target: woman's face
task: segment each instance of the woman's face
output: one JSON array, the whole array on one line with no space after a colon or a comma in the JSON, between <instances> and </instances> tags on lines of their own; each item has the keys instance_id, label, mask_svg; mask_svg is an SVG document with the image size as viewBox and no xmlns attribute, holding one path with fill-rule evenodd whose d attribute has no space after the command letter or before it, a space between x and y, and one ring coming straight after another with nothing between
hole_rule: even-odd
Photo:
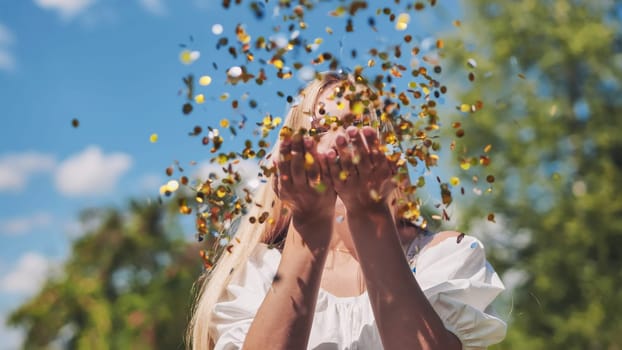
<instances>
[{"instance_id":1,"label":"woman's face","mask_svg":"<svg viewBox=\"0 0 622 350\"><path fill-rule=\"evenodd\" d=\"M338 134L345 134L345 129L350 125L356 125L362 121L360 116L355 116L350 109L350 102L344 98L350 91L345 92L342 97L338 97L339 92L345 88L337 83L328 86L321 92L317 99L313 116L312 126L318 131L319 138L317 142L317 149L318 153L325 153L329 150L335 147L336 138ZM330 122L323 120L331 118L336 117L341 121L340 126L330 125Z\"/></svg>"},{"instance_id":2,"label":"woman's face","mask_svg":"<svg viewBox=\"0 0 622 350\"><path fill-rule=\"evenodd\" d=\"M337 96L340 91L335 89L344 89L338 83L327 86L318 97L313 116L312 126L318 131L317 148L318 153L325 153L336 146L336 139L339 134L345 134L345 129L350 125L356 125L362 121L361 117L355 117L350 109L349 101L344 98L350 91L345 92L341 98ZM337 197L335 212L335 216L337 224L334 228L338 236L345 242L347 247L353 247L352 237L347 224L347 211L341 199ZM416 229L409 226L398 225L398 232L402 242L409 242L417 233ZM322 119L326 117L336 117L342 121L342 125L335 127L326 123L322 123Z\"/></svg>"}]
</instances>

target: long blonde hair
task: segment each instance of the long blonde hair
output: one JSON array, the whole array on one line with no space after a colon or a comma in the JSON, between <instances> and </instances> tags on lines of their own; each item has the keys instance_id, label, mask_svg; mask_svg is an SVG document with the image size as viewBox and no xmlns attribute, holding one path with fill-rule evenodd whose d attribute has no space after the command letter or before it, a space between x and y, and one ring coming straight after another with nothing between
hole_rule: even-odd
<instances>
[{"instance_id":1,"label":"long blonde hair","mask_svg":"<svg viewBox=\"0 0 622 350\"><path fill-rule=\"evenodd\" d=\"M196 300L186 336L186 344L193 350L205 350L212 349L215 343L213 326L210 321L213 308L236 272L244 265L258 243L271 243L283 238L287 231L291 217L273 190L270 183L265 183L254 196L254 204L249 210L247 217L258 217L267 210L270 218L274 218L272 222L267 221L261 224L243 218L235 234L234 247L229 251L225 251L216 263L211 272L203 274L194 286L200 288ZM311 119L314 113L318 97L324 89L340 82L353 86L361 84L368 88L359 76L331 73L320 74L301 91L299 103L291 107L284 121L284 126L294 130L302 128L311 129ZM377 105L368 107L369 117L372 122L379 121L375 109ZM280 141L276 140L271 152L273 159L278 159ZM389 124L386 128L392 128Z\"/></svg>"}]
</instances>

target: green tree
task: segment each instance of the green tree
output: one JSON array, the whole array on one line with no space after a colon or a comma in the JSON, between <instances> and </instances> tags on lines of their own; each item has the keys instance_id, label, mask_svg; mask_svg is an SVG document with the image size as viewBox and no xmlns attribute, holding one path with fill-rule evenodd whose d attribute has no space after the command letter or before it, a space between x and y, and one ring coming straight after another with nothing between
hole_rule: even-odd
<instances>
[{"instance_id":1,"label":"green tree","mask_svg":"<svg viewBox=\"0 0 622 350\"><path fill-rule=\"evenodd\" d=\"M484 156L491 159L489 166L476 166L464 171L463 185L474 175L478 176L480 189L492 188L492 192L482 195L490 200L477 201L463 216L484 219L492 212L508 232L528 232L531 238L525 247L509 247L512 254L499 243L491 244L490 256L500 272L516 269L526 272L526 281L514 293L508 338L497 349L622 349L622 296L620 263L622 259L622 187L619 182L622 177L622 96L622 31L620 19L622 3L618 1L560 0L533 0L494 2L483 0L468 0L464 2L465 19L453 39L447 41L446 56L463 83L449 85L461 103L472 105L483 101L483 108L461 118L466 137L456 139L455 157L464 164L486 163ZM495 175L495 182L487 185L484 179L490 174ZM487 154L483 148L490 143L492 148ZM508 239L504 245L512 245L514 240Z\"/></svg>"},{"instance_id":2,"label":"green tree","mask_svg":"<svg viewBox=\"0 0 622 350\"><path fill-rule=\"evenodd\" d=\"M73 244L71 255L58 274L51 277L36 296L19 307L10 317L9 323L25 329L24 349L46 349L52 344L58 344L67 349L183 349L183 336L189 314L190 292L194 281L201 271L201 266L197 246L187 243L181 234L175 216L167 212L167 206L132 201L127 210L111 209L101 209L85 211L80 218L84 224L93 228Z\"/></svg>"}]
</instances>

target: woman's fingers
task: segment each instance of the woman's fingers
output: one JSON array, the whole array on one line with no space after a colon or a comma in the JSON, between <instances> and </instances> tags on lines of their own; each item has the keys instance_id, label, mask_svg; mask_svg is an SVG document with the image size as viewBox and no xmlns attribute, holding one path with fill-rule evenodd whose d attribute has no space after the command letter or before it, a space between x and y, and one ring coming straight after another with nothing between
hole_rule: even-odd
<instances>
[{"instance_id":1,"label":"woman's fingers","mask_svg":"<svg viewBox=\"0 0 622 350\"><path fill-rule=\"evenodd\" d=\"M392 165L388 160L384 152L381 148L378 132L374 129L369 127L364 127L361 132L366 143L369 151L369 157L372 164L376 167L381 168L387 166L392 169Z\"/></svg>"},{"instance_id":2,"label":"woman's fingers","mask_svg":"<svg viewBox=\"0 0 622 350\"><path fill-rule=\"evenodd\" d=\"M306 172L308 184L312 187L316 188L321 182L321 164L320 157L317 152L315 141L310 137L304 137L304 168Z\"/></svg>"},{"instance_id":3,"label":"woman's fingers","mask_svg":"<svg viewBox=\"0 0 622 350\"><path fill-rule=\"evenodd\" d=\"M278 168L277 166L278 171L279 181L282 187L287 186L292 184L291 163L292 158L291 153L291 144L290 140L282 140L279 151L280 153L279 161L277 162Z\"/></svg>"},{"instance_id":4,"label":"woman's fingers","mask_svg":"<svg viewBox=\"0 0 622 350\"><path fill-rule=\"evenodd\" d=\"M324 161L326 178L327 177L330 179L331 183L334 187L340 187L340 184L345 181L346 174L342 174L341 163L340 159L338 158L338 154L336 150L330 149L326 154Z\"/></svg>"},{"instance_id":5,"label":"woman's fingers","mask_svg":"<svg viewBox=\"0 0 622 350\"><path fill-rule=\"evenodd\" d=\"M305 152L303 142L303 138L301 134L297 134L292 137L291 156L291 169L292 181L293 185L297 188L301 188L303 186L307 186L307 178L306 174L304 170L304 164Z\"/></svg>"},{"instance_id":6,"label":"woman's fingers","mask_svg":"<svg viewBox=\"0 0 622 350\"><path fill-rule=\"evenodd\" d=\"M351 125L346 131L347 134L352 145L352 162L359 172L369 172L373 167L373 163L370 157L370 149L366 143L366 141L363 137L363 130L359 130L359 129Z\"/></svg>"},{"instance_id":7,"label":"woman's fingers","mask_svg":"<svg viewBox=\"0 0 622 350\"><path fill-rule=\"evenodd\" d=\"M353 163L353 146L347 142L346 135L340 134L336 136L335 142L336 144L335 148L337 155L339 159L339 164L341 169L340 173L338 177L341 181L346 181L348 177L352 176L357 173L356 167Z\"/></svg>"}]
</instances>

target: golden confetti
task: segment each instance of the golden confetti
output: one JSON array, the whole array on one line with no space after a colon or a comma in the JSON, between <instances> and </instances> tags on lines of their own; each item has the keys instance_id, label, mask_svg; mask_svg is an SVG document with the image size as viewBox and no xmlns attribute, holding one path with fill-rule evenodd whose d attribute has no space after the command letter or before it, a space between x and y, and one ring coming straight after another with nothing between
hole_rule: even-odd
<instances>
[{"instance_id":1,"label":"golden confetti","mask_svg":"<svg viewBox=\"0 0 622 350\"><path fill-rule=\"evenodd\" d=\"M211 84L212 80L212 78L210 76L206 75L202 76L201 76L199 80L199 84L202 86L207 86Z\"/></svg>"},{"instance_id":2,"label":"golden confetti","mask_svg":"<svg viewBox=\"0 0 622 350\"><path fill-rule=\"evenodd\" d=\"M397 21L395 27L396 30L401 31L406 30L410 21L410 15L406 13L403 13L398 16Z\"/></svg>"},{"instance_id":3,"label":"golden confetti","mask_svg":"<svg viewBox=\"0 0 622 350\"><path fill-rule=\"evenodd\" d=\"M459 178L454 176L455 177L451 177L449 183L453 186L458 186L460 184L460 180Z\"/></svg>"},{"instance_id":4,"label":"golden confetti","mask_svg":"<svg viewBox=\"0 0 622 350\"><path fill-rule=\"evenodd\" d=\"M200 53L197 51L192 51L185 49L180 54L179 58L182 63L188 65L192 64L195 61L200 57Z\"/></svg>"},{"instance_id":5,"label":"golden confetti","mask_svg":"<svg viewBox=\"0 0 622 350\"><path fill-rule=\"evenodd\" d=\"M332 28L324 27L327 36L307 36L305 30L313 18L314 4L277 5L268 32L257 33L254 25L238 24L229 37L225 36L223 25L211 23L211 32L215 37L215 50L210 51L211 68L201 65L202 74L195 80L191 73L182 78L184 83L178 94L183 97L182 113L189 116L198 105L214 100L224 102L219 108L229 108L230 113L211 108L200 108L201 120L187 135L199 138L201 145L210 146L211 162L225 172L196 182L178 173L177 187L184 186L194 191L179 207L181 214L195 212L197 239L206 241L208 248L201 253L207 270L221 255L235 249L229 229L234 221L255 205L268 207L267 203L255 203L251 191L236 195L237 188L242 187L242 178L235 168L241 159L267 159L252 186L268 183L277 170L270 160L271 141L277 128L280 140L289 138L300 131L281 128L286 120L265 112L274 109L270 101L252 97L257 86L274 87L281 80L296 78L303 84L319 79L321 71L347 71L353 76L355 82L369 85L370 90L363 92L348 83L336 84L331 98L345 119L327 114L325 109L320 108L316 126L302 134L310 135L347 125L392 126L391 131L382 132L382 151L392 163L430 168L439 164L440 145L445 144L441 130L449 127L454 135L450 140L450 149L460 157L460 168L466 171L473 167L490 165L490 145L484 146L482 154L469 154L458 138L465 137L465 130L472 130L468 122L448 123L440 107L449 88L439 81L447 72L441 61L445 44L440 38L424 45L411 32L409 26L414 10L418 16L435 5L435 1L396 2L377 8L366 19L367 26L359 28L360 11L370 6L368 1L339 2L329 10L342 33L364 30L371 34L385 27L386 21L405 34L391 36L379 47L364 46L377 44L363 42L354 49L340 42L338 51L334 51L342 35L335 36ZM451 191L458 188L464 194L458 174L440 183L442 203L438 203L439 212L431 217L436 220L449 220L446 208L453 200ZM417 198L396 204L400 215L424 227L428 224ZM268 3L252 2L247 6L234 6L234 1L226 0L221 3L224 8L250 10L257 20L267 16ZM199 59L200 53L193 48L192 38L179 55L180 61L187 66ZM464 73L470 81L480 80L476 58L464 57ZM463 113L473 113L483 108L483 103L475 97L474 102L457 104L456 109ZM274 224L279 221L266 213L248 218L249 222ZM276 91L291 107L299 102L295 91ZM167 183L160 188L162 195L185 196L172 184ZM309 153L304 153L303 167L308 170L315 166L317 160ZM415 195L418 188L425 186L425 179L422 175L405 193ZM327 183L312 180L314 188L321 193L327 190ZM360 66L343 66L345 56L359 62ZM370 110L378 111L379 121L368 120ZM166 168L166 174L171 178L177 170L173 166ZM347 182L348 171L340 171L338 177ZM229 92L213 90L223 82ZM382 200L377 192L369 191L370 198ZM238 139L238 135L252 135L245 143ZM218 67L219 62L234 62L223 68ZM216 78L225 75L225 81L214 84ZM197 87L212 87L198 92ZM303 111L302 118L307 118L308 111ZM353 156L354 164L362 158ZM460 21L456 20L453 25L460 26Z\"/></svg>"},{"instance_id":6,"label":"golden confetti","mask_svg":"<svg viewBox=\"0 0 622 350\"><path fill-rule=\"evenodd\" d=\"M150 142L152 143L156 143L158 140L158 134L154 133L150 135Z\"/></svg>"},{"instance_id":7,"label":"golden confetti","mask_svg":"<svg viewBox=\"0 0 622 350\"><path fill-rule=\"evenodd\" d=\"M205 102L205 98L203 94L200 94L196 95L194 99L197 104L201 104Z\"/></svg>"},{"instance_id":8,"label":"golden confetti","mask_svg":"<svg viewBox=\"0 0 622 350\"><path fill-rule=\"evenodd\" d=\"M315 162L313 155L307 152L306 152L304 156L305 162L304 161L305 168L306 170L310 170Z\"/></svg>"}]
</instances>

